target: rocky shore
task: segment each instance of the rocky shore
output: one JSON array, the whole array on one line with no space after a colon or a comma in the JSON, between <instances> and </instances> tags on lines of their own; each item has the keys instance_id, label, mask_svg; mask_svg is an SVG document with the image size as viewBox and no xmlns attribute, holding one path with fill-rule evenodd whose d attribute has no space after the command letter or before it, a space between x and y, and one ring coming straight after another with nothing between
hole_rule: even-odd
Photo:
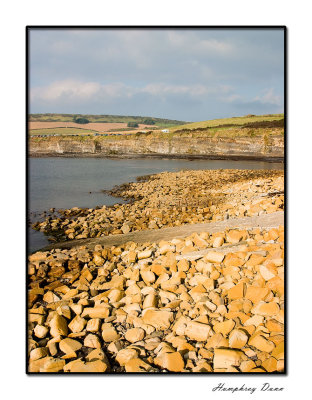
<instances>
[{"instance_id":1,"label":"rocky shore","mask_svg":"<svg viewBox=\"0 0 312 400\"><path fill-rule=\"evenodd\" d=\"M28 298L28 372L202 372L206 373L219 372L282 372L284 367L284 229L280 226L267 231L260 229L243 230L235 229L210 234L206 231L183 239L140 244L129 242L124 245L107 248L98 245L91 251L82 246L67 250L54 249L48 252L38 252L29 256L28 283L29 287Z\"/></svg>"},{"instance_id":2,"label":"rocky shore","mask_svg":"<svg viewBox=\"0 0 312 400\"><path fill-rule=\"evenodd\" d=\"M60 217L48 216L44 221L34 223L33 228L41 231L48 235L52 241L93 238L111 235L123 234L148 229L153 229L229 219L247 216L253 216L283 210L284 200L284 184L283 171L263 170L204 170L200 171L183 171L172 173L167 172L140 178L138 182L125 184L112 189L108 194L128 200L128 204L118 204L109 207L105 206L94 209L83 209L75 207L67 210L59 210Z\"/></svg>"},{"instance_id":3,"label":"rocky shore","mask_svg":"<svg viewBox=\"0 0 312 400\"><path fill-rule=\"evenodd\" d=\"M284 368L284 227L232 229L228 226L220 231L188 233L187 237L141 243L131 241L117 245L76 246L69 249L56 248L30 254L28 270L28 369L29 373L46 372L99 372L103 373L136 372L208 372L282 372ZM243 217L263 216L284 210L284 186L283 171L207 170L157 174L140 178L137 182L115 187L110 194L129 200L127 204L91 209L62 210L61 217L49 217L35 226L56 240L97 238L147 230L159 230L163 228L214 221L230 221Z\"/></svg>"}]
</instances>

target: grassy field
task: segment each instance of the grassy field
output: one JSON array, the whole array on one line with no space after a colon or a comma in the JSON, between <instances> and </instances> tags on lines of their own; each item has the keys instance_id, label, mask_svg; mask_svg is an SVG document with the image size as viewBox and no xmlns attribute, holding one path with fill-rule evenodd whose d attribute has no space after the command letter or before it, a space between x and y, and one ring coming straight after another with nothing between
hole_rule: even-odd
<instances>
[{"instance_id":1,"label":"grassy field","mask_svg":"<svg viewBox=\"0 0 312 400\"><path fill-rule=\"evenodd\" d=\"M235 139L237 137L257 137L261 136L267 138L271 136L280 135L284 135L284 114L273 114L260 116L248 116L211 120L179 125L170 126L166 125L169 130L168 134L160 131L165 128L161 124L153 125L146 125L140 124L138 128L127 128L126 122L92 122L82 125L76 123L63 121L35 121L33 120L29 122L29 135L70 135L77 134L83 136L88 135L92 135L98 132L122 133L126 134L131 133L131 135L118 136L119 139L123 137L128 140L134 136L139 137L160 137L166 140L170 140L174 137L203 137L226 137ZM139 133L144 130L147 133ZM60 114L48 114L51 115L62 115Z\"/></svg>"},{"instance_id":2,"label":"grassy field","mask_svg":"<svg viewBox=\"0 0 312 400\"><path fill-rule=\"evenodd\" d=\"M260 122L265 121L269 121L280 120L284 118L284 114L269 114L271 115L255 116L250 116L236 117L221 119L210 120L190 123L186 124L180 125L175 126L172 130L174 132L178 130L192 129L205 128L209 128L218 127L221 125L226 125L241 126L248 123Z\"/></svg>"},{"instance_id":3,"label":"grassy field","mask_svg":"<svg viewBox=\"0 0 312 400\"><path fill-rule=\"evenodd\" d=\"M84 135L93 134L97 132L95 131L90 129L76 128L47 128L45 129L30 129L29 131L29 135L55 135L53 134L62 135L68 135L75 134Z\"/></svg>"}]
</instances>

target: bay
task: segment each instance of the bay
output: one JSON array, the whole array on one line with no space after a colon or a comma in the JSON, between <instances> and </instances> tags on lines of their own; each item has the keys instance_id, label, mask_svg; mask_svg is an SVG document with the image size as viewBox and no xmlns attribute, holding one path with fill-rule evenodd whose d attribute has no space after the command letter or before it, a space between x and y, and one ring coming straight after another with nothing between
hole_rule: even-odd
<instances>
[{"instance_id":1,"label":"bay","mask_svg":"<svg viewBox=\"0 0 312 400\"><path fill-rule=\"evenodd\" d=\"M42 212L49 210L50 208L61 209L76 207L86 208L92 208L103 205L110 205L125 202L102 192L103 189L107 190L123 183L135 181L138 176L153 174L165 171L171 172L183 170L216 169L283 169L285 164L252 161L206 160L153 159L127 159L49 157L45 158L29 158L28 163L28 219L31 223L38 219ZM41 248L49 243L45 235L28 227L28 251L32 252Z\"/></svg>"}]
</instances>

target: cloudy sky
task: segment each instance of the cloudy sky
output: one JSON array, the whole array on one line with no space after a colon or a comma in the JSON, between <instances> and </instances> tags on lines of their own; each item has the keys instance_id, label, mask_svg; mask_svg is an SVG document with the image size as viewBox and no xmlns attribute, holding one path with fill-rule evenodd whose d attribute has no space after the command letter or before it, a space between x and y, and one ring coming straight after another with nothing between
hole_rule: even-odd
<instances>
[{"instance_id":1,"label":"cloudy sky","mask_svg":"<svg viewBox=\"0 0 312 400\"><path fill-rule=\"evenodd\" d=\"M29 59L30 113L62 113L136 115L195 121L251 114L283 113L284 79L283 31L276 29L228 30L196 29L67 29L31 29Z\"/></svg>"}]
</instances>

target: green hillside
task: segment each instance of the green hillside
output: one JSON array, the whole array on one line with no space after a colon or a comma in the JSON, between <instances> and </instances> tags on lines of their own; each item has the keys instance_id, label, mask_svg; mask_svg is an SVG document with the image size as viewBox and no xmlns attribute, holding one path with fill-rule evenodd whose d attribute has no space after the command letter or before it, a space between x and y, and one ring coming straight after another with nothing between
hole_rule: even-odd
<instances>
[{"instance_id":1,"label":"green hillside","mask_svg":"<svg viewBox=\"0 0 312 400\"><path fill-rule=\"evenodd\" d=\"M73 122L74 117L84 118L88 119L90 123L122 123L135 122L139 124L143 124L147 120L152 120L154 124L160 127L168 127L178 125L186 124L186 121L173 120L169 119L157 118L145 116L132 116L110 115L101 115L79 114L56 114L49 113L45 114L30 114L28 120L30 122Z\"/></svg>"},{"instance_id":2,"label":"green hillside","mask_svg":"<svg viewBox=\"0 0 312 400\"><path fill-rule=\"evenodd\" d=\"M249 115L241 117L236 117L220 119L211 120L196 122L185 124L179 125L172 128L172 132L188 130L193 130L209 128L222 127L234 127L243 126L247 124L253 124L259 122L266 122L280 120L284 120L284 114L271 114L267 115L258 116L254 115Z\"/></svg>"}]
</instances>

